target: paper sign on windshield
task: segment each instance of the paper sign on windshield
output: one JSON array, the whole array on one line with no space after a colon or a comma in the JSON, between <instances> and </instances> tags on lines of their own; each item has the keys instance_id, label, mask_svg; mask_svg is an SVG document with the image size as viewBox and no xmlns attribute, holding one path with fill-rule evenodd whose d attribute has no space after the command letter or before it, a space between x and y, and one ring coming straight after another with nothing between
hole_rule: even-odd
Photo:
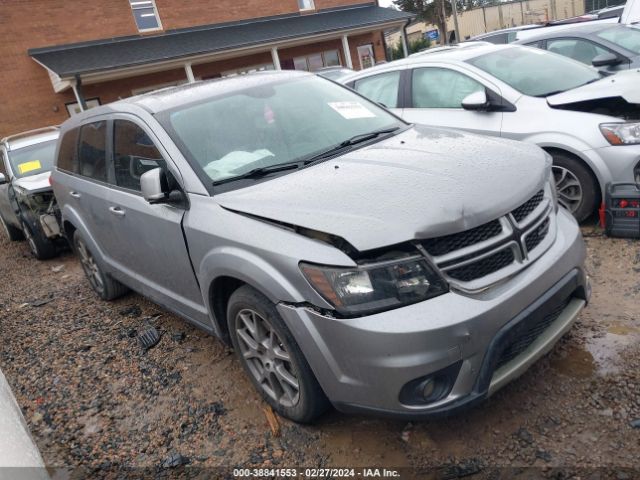
<instances>
[{"instance_id":1,"label":"paper sign on windshield","mask_svg":"<svg viewBox=\"0 0 640 480\"><path fill-rule=\"evenodd\" d=\"M22 163L18 165L18 169L21 175L32 171L38 170L42 168L41 163L39 160L35 160L23 163Z\"/></svg>"},{"instance_id":2,"label":"paper sign on windshield","mask_svg":"<svg viewBox=\"0 0 640 480\"><path fill-rule=\"evenodd\" d=\"M350 101L348 102L330 102L329 105L333 109L346 119L372 118L376 115L370 111L358 102Z\"/></svg>"}]
</instances>

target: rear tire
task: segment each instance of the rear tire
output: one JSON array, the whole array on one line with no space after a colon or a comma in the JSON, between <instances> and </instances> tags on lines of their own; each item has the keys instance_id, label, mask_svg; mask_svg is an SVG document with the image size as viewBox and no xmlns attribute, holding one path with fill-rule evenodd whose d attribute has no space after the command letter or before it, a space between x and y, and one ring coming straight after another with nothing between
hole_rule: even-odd
<instances>
[{"instance_id":1,"label":"rear tire","mask_svg":"<svg viewBox=\"0 0 640 480\"><path fill-rule=\"evenodd\" d=\"M551 154L553 158L553 172L560 205L569 210L578 221L582 222L589 218L597 209L601 197L600 190L598 183L594 178L588 166L578 159L565 153L553 151Z\"/></svg>"},{"instance_id":2,"label":"rear tire","mask_svg":"<svg viewBox=\"0 0 640 480\"><path fill-rule=\"evenodd\" d=\"M73 238L73 244L75 252L80 258L80 262L87 278L94 292L103 300L108 301L113 300L123 295L129 291L128 287L114 279L101 268L94 256L79 232L75 231Z\"/></svg>"},{"instance_id":3,"label":"rear tire","mask_svg":"<svg viewBox=\"0 0 640 480\"><path fill-rule=\"evenodd\" d=\"M0 216L0 223L2 224L2 228L10 241L20 241L25 239L22 231L18 228L13 226L6 223L1 214Z\"/></svg>"},{"instance_id":4,"label":"rear tire","mask_svg":"<svg viewBox=\"0 0 640 480\"><path fill-rule=\"evenodd\" d=\"M22 232L29 246L31 252L36 259L41 260L51 259L57 255L57 248L44 234L38 226L33 226L23 218L22 221Z\"/></svg>"},{"instance_id":5,"label":"rear tire","mask_svg":"<svg viewBox=\"0 0 640 480\"><path fill-rule=\"evenodd\" d=\"M231 295L228 305L227 317L231 341L238 357L251 381L268 404L282 416L300 423L307 423L314 420L328 409L330 404L298 345L278 313L273 303L250 286L242 286Z\"/></svg>"}]
</instances>

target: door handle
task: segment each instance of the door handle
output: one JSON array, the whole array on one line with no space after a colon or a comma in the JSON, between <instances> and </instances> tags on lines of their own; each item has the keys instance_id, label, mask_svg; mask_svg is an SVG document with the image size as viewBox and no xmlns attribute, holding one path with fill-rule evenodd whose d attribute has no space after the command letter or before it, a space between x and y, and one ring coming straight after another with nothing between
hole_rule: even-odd
<instances>
[{"instance_id":1,"label":"door handle","mask_svg":"<svg viewBox=\"0 0 640 480\"><path fill-rule=\"evenodd\" d=\"M109 207L109 211L113 214L117 216L121 216L121 217L125 216L125 211L119 207Z\"/></svg>"},{"instance_id":2,"label":"door handle","mask_svg":"<svg viewBox=\"0 0 640 480\"><path fill-rule=\"evenodd\" d=\"M75 191L71 191L69 192L70 196L71 196L75 198L80 198L81 196L81 194Z\"/></svg>"}]
</instances>

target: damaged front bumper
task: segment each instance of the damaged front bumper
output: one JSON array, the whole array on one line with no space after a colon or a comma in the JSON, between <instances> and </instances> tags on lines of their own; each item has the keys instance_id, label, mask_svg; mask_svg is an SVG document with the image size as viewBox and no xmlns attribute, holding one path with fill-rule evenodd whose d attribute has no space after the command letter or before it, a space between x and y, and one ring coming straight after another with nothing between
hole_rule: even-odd
<instances>
[{"instance_id":1,"label":"damaged front bumper","mask_svg":"<svg viewBox=\"0 0 640 480\"><path fill-rule=\"evenodd\" d=\"M584 268L585 248L578 226L566 211L559 210L557 240L540 259L502 284L477 294L466 294L454 291L431 300L370 316L351 319L330 318L310 309L280 304L278 309L304 352L309 363L328 397L340 411L356 411L410 418L418 418L447 413L482 400L521 374L535 361L547 352L569 328L589 298L590 290Z\"/></svg>"}]
</instances>

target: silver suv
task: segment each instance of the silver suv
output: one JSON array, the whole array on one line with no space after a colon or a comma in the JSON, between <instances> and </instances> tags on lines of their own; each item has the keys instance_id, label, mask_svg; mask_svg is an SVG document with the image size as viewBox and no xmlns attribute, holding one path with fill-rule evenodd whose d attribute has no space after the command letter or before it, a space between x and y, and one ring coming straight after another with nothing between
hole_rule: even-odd
<instances>
[{"instance_id":1,"label":"silver suv","mask_svg":"<svg viewBox=\"0 0 640 480\"><path fill-rule=\"evenodd\" d=\"M57 127L49 127L3 138L0 142L0 223L9 240L14 241L26 239L33 255L40 260L51 258L57 254L57 244L62 243L58 222L56 218L57 207L50 182L50 171L53 165L56 146L59 132Z\"/></svg>"},{"instance_id":2,"label":"silver suv","mask_svg":"<svg viewBox=\"0 0 640 480\"><path fill-rule=\"evenodd\" d=\"M331 403L341 410L419 417L450 411L486 398L542 356L569 328L590 297L583 265L585 250L575 219L555 201L550 157L536 146L456 131L410 125L357 94L315 75L283 72L258 74L167 89L93 109L63 123L53 177L65 234L72 239L90 283L101 299L112 299L132 288L231 344L256 388L279 413L299 422L311 421Z\"/></svg>"}]
</instances>

